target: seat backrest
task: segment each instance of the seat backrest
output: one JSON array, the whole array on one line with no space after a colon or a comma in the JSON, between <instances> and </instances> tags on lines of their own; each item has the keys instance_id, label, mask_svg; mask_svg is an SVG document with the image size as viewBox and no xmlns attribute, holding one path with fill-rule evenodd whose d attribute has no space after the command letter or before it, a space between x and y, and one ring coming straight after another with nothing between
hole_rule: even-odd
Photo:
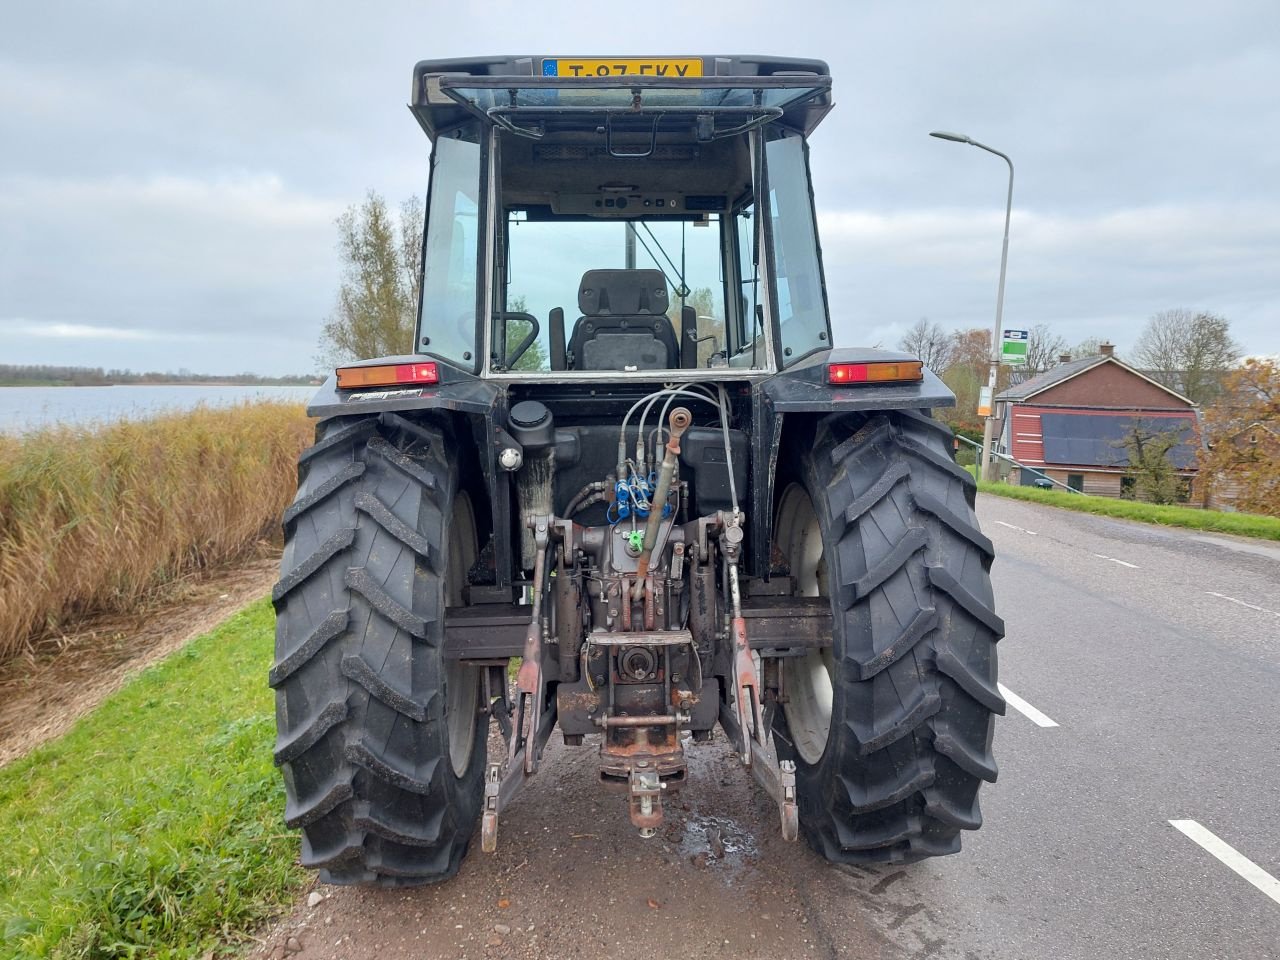
<instances>
[{"instance_id":1,"label":"seat backrest","mask_svg":"<svg viewBox=\"0 0 1280 960\"><path fill-rule=\"evenodd\" d=\"M584 316L639 315L665 315L669 306L665 278L658 269L599 269L587 271L580 282L578 294L579 309Z\"/></svg>"},{"instance_id":2,"label":"seat backrest","mask_svg":"<svg viewBox=\"0 0 1280 960\"><path fill-rule=\"evenodd\" d=\"M680 354L674 329L666 313L668 305L666 282L661 271L653 269L602 269L589 271L583 276L578 293L578 303L583 315L576 322L569 346L569 363L574 370L668 369L678 367Z\"/></svg>"}]
</instances>

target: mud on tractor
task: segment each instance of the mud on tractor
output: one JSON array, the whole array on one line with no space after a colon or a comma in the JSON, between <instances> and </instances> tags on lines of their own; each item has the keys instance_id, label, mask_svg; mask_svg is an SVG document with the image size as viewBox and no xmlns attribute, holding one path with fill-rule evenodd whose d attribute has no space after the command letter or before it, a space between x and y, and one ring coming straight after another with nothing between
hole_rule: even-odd
<instances>
[{"instance_id":1,"label":"mud on tractor","mask_svg":"<svg viewBox=\"0 0 1280 960\"><path fill-rule=\"evenodd\" d=\"M416 884L452 876L479 825L483 850L494 850L508 802L537 772L551 733L598 751L600 777L643 836L652 836L686 777L686 755L719 727L777 805L783 837L805 836L831 862L906 861L958 851L961 831L980 827L979 784L994 780L993 716L1005 708L996 684L996 641L1004 632L990 590L991 543L977 528L973 477L954 462L951 432L930 414L955 398L918 359L898 352L833 346L808 165L808 137L831 107L829 69L820 61L737 57L610 59L530 57L419 62L414 71L410 109L433 145L414 353L342 366L312 401L318 440L300 459L300 490L285 515L286 544L276 601L277 751L287 789L287 823L302 829L302 861L331 883ZM496 758L487 751L491 720L506 742Z\"/></svg>"}]
</instances>

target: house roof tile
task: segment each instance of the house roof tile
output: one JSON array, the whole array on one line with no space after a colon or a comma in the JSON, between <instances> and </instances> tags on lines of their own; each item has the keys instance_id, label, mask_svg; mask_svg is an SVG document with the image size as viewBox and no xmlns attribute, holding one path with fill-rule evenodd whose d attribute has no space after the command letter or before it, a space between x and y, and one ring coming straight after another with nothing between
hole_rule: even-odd
<instances>
[{"instance_id":1,"label":"house roof tile","mask_svg":"<svg viewBox=\"0 0 1280 960\"><path fill-rule=\"evenodd\" d=\"M1145 380L1189 406L1196 406L1193 402L1168 386L1146 373L1130 366L1113 355L1101 354L1059 364L1042 373L1011 386L996 396L995 400L1008 401L1026 400L1061 382L1065 381L1105 363L1111 363Z\"/></svg>"},{"instance_id":2,"label":"house roof tile","mask_svg":"<svg viewBox=\"0 0 1280 960\"><path fill-rule=\"evenodd\" d=\"M1108 359L1105 355L1096 355L1059 364L1046 371L1008 388L996 396L997 400L1018 400L1025 399L1059 382L1067 379Z\"/></svg>"}]
</instances>

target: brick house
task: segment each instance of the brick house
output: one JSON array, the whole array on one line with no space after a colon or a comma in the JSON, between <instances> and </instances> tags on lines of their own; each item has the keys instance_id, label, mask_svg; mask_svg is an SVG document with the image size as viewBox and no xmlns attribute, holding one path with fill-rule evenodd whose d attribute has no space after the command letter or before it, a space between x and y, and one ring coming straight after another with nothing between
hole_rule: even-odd
<instances>
[{"instance_id":1,"label":"brick house","mask_svg":"<svg viewBox=\"0 0 1280 960\"><path fill-rule=\"evenodd\" d=\"M1002 422L1000 445L1003 452L1034 470L1014 469L1010 481L1030 485L1038 478L1037 470L1060 482L1089 494L1119 497L1127 495L1132 483L1125 440L1136 428L1148 435L1169 430L1177 431L1182 441L1167 453L1190 494L1196 471L1196 446L1198 442L1198 407L1191 401L1118 359L1111 344L1103 344L1099 355L1075 360L1066 357L1056 366L998 394L996 415Z\"/></svg>"}]
</instances>

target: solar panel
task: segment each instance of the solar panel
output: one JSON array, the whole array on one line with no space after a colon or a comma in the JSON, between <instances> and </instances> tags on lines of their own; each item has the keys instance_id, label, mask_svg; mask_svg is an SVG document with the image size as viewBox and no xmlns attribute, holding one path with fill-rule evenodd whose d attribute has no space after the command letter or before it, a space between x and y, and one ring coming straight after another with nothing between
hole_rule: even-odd
<instances>
[{"instance_id":1,"label":"solar panel","mask_svg":"<svg viewBox=\"0 0 1280 960\"><path fill-rule=\"evenodd\" d=\"M1066 413L1042 413L1041 420L1045 461L1054 463L1117 467L1128 466L1129 459L1126 441L1137 426L1144 435L1172 431L1178 434L1181 442L1169 451L1169 460L1181 470L1194 464L1193 425L1189 419Z\"/></svg>"}]
</instances>

